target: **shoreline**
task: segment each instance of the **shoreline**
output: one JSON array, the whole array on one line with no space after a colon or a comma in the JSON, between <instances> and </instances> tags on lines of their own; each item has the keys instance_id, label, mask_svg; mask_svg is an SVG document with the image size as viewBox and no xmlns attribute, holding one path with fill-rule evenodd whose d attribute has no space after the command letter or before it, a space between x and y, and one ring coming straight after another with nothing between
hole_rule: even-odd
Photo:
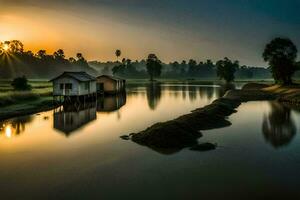
<instances>
[{"instance_id":1,"label":"shoreline","mask_svg":"<svg viewBox=\"0 0 300 200\"><path fill-rule=\"evenodd\" d=\"M9 109L9 111L0 111L0 120L3 121L8 120L12 118L19 117L27 115L31 115L36 114L41 112L45 112L53 109L58 107L60 105L55 105L53 104L53 100L41 100L43 101L33 102L34 103L26 102L28 103L24 102L23 104L30 104L26 107L27 106L22 106L22 104L18 105L13 105L17 107L13 109Z\"/></svg>"},{"instance_id":2,"label":"shoreline","mask_svg":"<svg viewBox=\"0 0 300 200\"><path fill-rule=\"evenodd\" d=\"M281 102L300 103L300 87L296 86L292 89L286 86L272 86L265 84L250 83L245 85L242 89L236 90L230 90L222 97L214 101L208 105L190 112L190 113L169 121L157 123L140 132L127 135L121 136L122 139L129 140L163 154L172 154L186 148L190 148L190 150L199 149L202 151L215 149L217 145L215 144L199 144L198 139L202 136L201 131L219 128L223 128L232 125L227 119L231 114L235 113L237 108L243 103L251 101L278 100L277 101Z\"/></svg>"}]
</instances>

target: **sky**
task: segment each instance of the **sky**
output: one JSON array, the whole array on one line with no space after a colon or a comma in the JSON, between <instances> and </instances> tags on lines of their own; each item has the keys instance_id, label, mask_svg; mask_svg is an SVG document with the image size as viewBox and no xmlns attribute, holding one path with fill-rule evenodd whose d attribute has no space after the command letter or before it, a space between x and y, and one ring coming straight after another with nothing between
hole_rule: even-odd
<instances>
[{"instance_id":1,"label":"sky","mask_svg":"<svg viewBox=\"0 0 300 200\"><path fill-rule=\"evenodd\" d=\"M53 0L49 1L43 0L0 0L0 41L16 39L21 40L24 44L26 49L36 52L40 49L46 49L49 54L60 48L64 49L67 56L74 56L79 51L89 60L98 60L103 61L116 60L114 52L117 48L122 50L122 57L138 60L146 58L149 53L154 53L164 62L187 60L192 58L198 61L209 59L216 61L226 56L232 59L237 59L243 64L254 66L266 66L261 57L265 44L275 37L289 37L300 49L300 0L170 0Z\"/></svg>"}]
</instances>

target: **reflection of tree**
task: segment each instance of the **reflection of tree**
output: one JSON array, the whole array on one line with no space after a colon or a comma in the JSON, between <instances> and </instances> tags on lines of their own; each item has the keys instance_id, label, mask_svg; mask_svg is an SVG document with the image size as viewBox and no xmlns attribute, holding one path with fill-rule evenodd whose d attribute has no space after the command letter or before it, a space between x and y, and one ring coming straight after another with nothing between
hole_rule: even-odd
<instances>
[{"instance_id":1,"label":"reflection of tree","mask_svg":"<svg viewBox=\"0 0 300 200\"><path fill-rule=\"evenodd\" d=\"M195 86L189 86L188 89L189 97L190 101L194 101L197 97L197 93L196 88Z\"/></svg>"},{"instance_id":2,"label":"reflection of tree","mask_svg":"<svg viewBox=\"0 0 300 200\"><path fill-rule=\"evenodd\" d=\"M290 108L288 108L277 102L272 102L271 105L271 111L269 115L265 115L264 118L262 128L263 134L265 138L273 147L278 148L285 145L289 144L296 132L296 128L294 122L291 118L291 112Z\"/></svg>"},{"instance_id":3,"label":"reflection of tree","mask_svg":"<svg viewBox=\"0 0 300 200\"><path fill-rule=\"evenodd\" d=\"M182 93L182 97L185 101L186 97L186 93L187 87L186 85L182 85L182 91L181 89Z\"/></svg>"},{"instance_id":4,"label":"reflection of tree","mask_svg":"<svg viewBox=\"0 0 300 200\"><path fill-rule=\"evenodd\" d=\"M18 117L13 119L9 121L7 121L0 123L0 133L4 133L7 137L10 137L14 135L19 135L25 131L25 128L26 124L32 121L32 117L30 116L21 116L23 117Z\"/></svg>"},{"instance_id":5,"label":"reflection of tree","mask_svg":"<svg viewBox=\"0 0 300 200\"><path fill-rule=\"evenodd\" d=\"M161 96L161 85L158 83L150 83L147 87L147 96L148 104L150 108L150 109L155 110L160 100Z\"/></svg>"},{"instance_id":6,"label":"reflection of tree","mask_svg":"<svg viewBox=\"0 0 300 200\"><path fill-rule=\"evenodd\" d=\"M199 90L199 94L201 98L205 98L205 97L209 100L211 100L216 92L214 87L199 87L198 90Z\"/></svg>"},{"instance_id":7,"label":"reflection of tree","mask_svg":"<svg viewBox=\"0 0 300 200\"><path fill-rule=\"evenodd\" d=\"M234 90L235 89L235 85L233 84L228 83L226 84L221 85L220 89L219 90L219 95L217 96L222 97L224 95L225 95L226 92L230 90Z\"/></svg>"}]
</instances>

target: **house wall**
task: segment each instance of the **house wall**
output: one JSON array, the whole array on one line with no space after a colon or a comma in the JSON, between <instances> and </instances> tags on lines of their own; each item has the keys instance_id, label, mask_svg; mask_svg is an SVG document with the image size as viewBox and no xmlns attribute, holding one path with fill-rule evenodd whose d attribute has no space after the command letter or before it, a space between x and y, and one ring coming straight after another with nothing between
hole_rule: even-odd
<instances>
[{"instance_id":1,"label":"house wall","mask_svg":"<svg viewBox=\"0 0 300 200\"><path fill-rule=\"evenodd\" d=\"M97 83L100 84L98 83L103 83L104 85L104 91L107 92L115 92L117 89L117 82L115 80L111 79L108 77L100 77L98 78L97 79Z\"/></svg>"},{"instance_id":2,"label":"house wall","mask_svg":"<svg viewBox=\"0 0 300 200\"><path fill-rule=\"evenodd\" d=\"M88 88L87 90L85 86L86 82L80 82L79 87L79 94L81 95L85 95L89 94L96 93L96 81L92 81L88 82L89 86L89 90Z\"/></svg>"},{"instance_id":3,"label":"house wall","mask_svg":"<svg viewBox=\"0 0 300 200\"><path fill-rule=\"evenodd\" d=\"M53 81L53 95L60 95L62 96L67 95L63 93L64 91L60 89L60 84L64 84L68 83L72 84L72 89L68 95L73 96L79 95L79 82L77 80L70 77L64 77L57 79Z\"/></svg>"},{"instance_id":4,"label":"house wall","mask_svg":"<svg viewBox=\"0 0 300 200\"><path fill-rule=\"evenodd\" d=\"M104 85L104 92L111 93L115 93L121 91L123 91L125 88L125 81L121 80L115 80L105 76L101 76L103 77L98 77L97 80L97 84L103 83Z\"/></svg>"},{"instance_id":5,"label":"house wall","mask_svg":"<svg viewBox=\"0 0 300 200\"><path fill-rule=\"evenodd\" d=\"M86 95L89 94L96 93L96 81L92 81L88 82L88 83L90 87L89 91L85 86L85 82L80 82L73 78L69 77L63 77L53 81L53 95L70 96ZM65 84L68 83L72 84L72 89L68 94L64 93L64 91L60 89L60 84Z\"/></svg>"}]
</instances>

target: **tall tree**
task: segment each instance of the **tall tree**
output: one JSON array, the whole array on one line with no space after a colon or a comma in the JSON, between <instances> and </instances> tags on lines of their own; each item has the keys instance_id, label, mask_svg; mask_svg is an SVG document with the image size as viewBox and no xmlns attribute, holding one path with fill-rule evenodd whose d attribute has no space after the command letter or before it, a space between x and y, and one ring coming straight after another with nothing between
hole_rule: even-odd
<instances>
[{"instance_id":1,"label":"tall tree","mask_svg":"<svg viewBox=\"0 0 300 200\"><path fill-rule=\"evenodd\" d=\"M150 76L150 81L153 81L153 78L161 75L162 66L161 62L155 54L149 54L146 62L147 71Z\"/></svg>"},{"instance_id":2,"label":"tall tree","mask_svg":"<svg viewBox=\"0 0 300 200\"><path fill-rule=\"evenodd\" d=\"M217 69L217 76L221 79L223 79L228 83L234 80L235 78L235 76L234 75L239 66L239 62L237 61L232 62L231 60L226 57L222 60L220 60L216 63Z\"/></svg>"},{"instance_id":3,"label":"tall tree","mask_svg":"<svg viewBox=\"0 0 300 200\"><path fill-rule=\"evenodd\" d=\"M118 60L118 59L121 55L122 53L120 49L117 49L115 52L116 58L117 56L117 62Z\"/></svg>"},{"instance_id":4,"label":"tall tree","mask_svg":"<svg viewBox=\"0 0 300 200\"><path fill-rule=\"evenodd\" d=\"M9 48L12 53L22 53L24 49L23 48L24 46L22 42L18 40L13 40L9 42Z\"/></svg>"},{"instance_id":5,"label":"tall tree","mask_svg":"<svg viewBox=\"0 0 300 200\"><path fill-rule=\"evenodd\" d=\"M56 52L55 51L53 55L55 59L64 59L65 57L64 51L62 49L58 49Z\"/></svg>"},{"instance_id":6,"label":"tall tree","mask_svg":"<svg viewBox=\"0 0 300 200\"><path fill-rule=\"evenodd\" d=\"M46 58L44 57L48 54L46 54L46 50L40 50L36 53L36 57L40 59Z\"/></svg>"},{"instance_id":7,"label":"tall tree","mask_svg":"<svg viewBox=\"0 0 300 200\"><path fill-rule=\"evenodd\" d=\"M290 39L286 38L276 38L271 41L271 42L267 44L263 53L263 57L266 62L268 62L274 79L276 83L291 84L292 82L292 76L295 72L297 69L295 61L297 57L297 48L293 42Z\"/></svg>"},{"instance_id":8,"label":"tall tree","mask_svg":"<svg viewBox=\"0 0 300 200\"><path fill-rule=\"evenodd\" d=\"M80 60L84 59L82 53L77 53L76 56L78 60Z\"/></svg>"}]
</instances>

